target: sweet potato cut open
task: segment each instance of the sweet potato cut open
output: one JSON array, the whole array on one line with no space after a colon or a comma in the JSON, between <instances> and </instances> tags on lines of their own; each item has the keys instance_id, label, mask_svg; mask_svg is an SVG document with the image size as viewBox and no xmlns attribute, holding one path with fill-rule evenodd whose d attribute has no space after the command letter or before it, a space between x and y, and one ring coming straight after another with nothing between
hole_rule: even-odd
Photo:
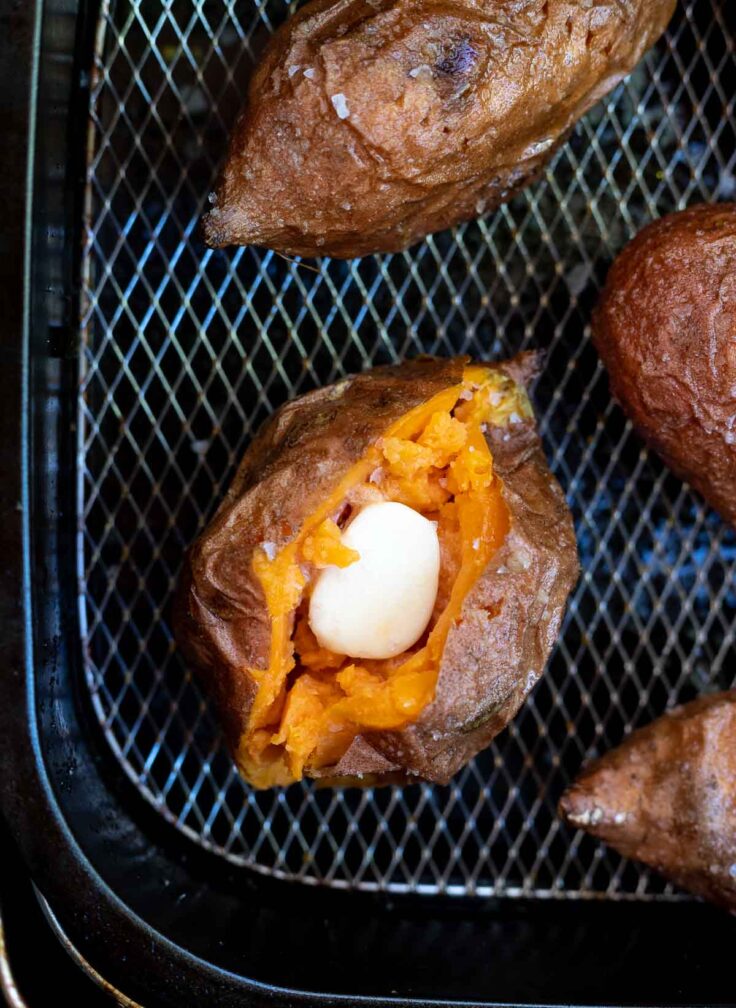
<instances>
[{"instance_id":1,"label":"sweet potato cut open","mask_svg":"<svg viewBox=\"0 0 736 1008\"><path fill-rule=\"evenodd\" d=\"M257 788L287 784L304 776L379 781L416 777L445 781L507 723L543 669L576 571L576 554L570 521L560 490L544 465L523 380L533 363L528 357L501 367L471 365L465 359L419 361L369 372L287 404L254 440L216 517L189 554L175 614L178 640L216 696L238 767ZM356 554L342 543L341 532L367 505L383 501L400 502L435 523L440 546L439 586L429 625L413 646L388 659L358 659L330 651L316 640L308 619L309 598L322 570L356 563Z\"/></svg>"}]
</instances>

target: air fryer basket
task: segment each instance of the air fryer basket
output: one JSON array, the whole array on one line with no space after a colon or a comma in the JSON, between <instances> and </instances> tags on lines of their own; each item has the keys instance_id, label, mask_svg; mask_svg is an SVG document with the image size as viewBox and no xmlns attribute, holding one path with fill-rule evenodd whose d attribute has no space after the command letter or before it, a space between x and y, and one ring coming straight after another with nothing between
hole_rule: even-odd
<instances>
[{"instance_id":1,"label":"air fryer basket","mask_svg":"<svg viewBox=\"0 0 736 1008\"><path fill-rule=\"evenodd\" d=\"M5 808L45 895L79 950L126 992L149 1004L361 1003L360 999L445 999L441 1003L732 1003L730 955L736 932L728 917L688 900L645 870L562 825L554 812L559 793L583 763L674 703L735 683L736 536L642 447L611 400L586 324L612 256L648 219L694 202L736 197L736 116L731 78L736 76L736 21L729 0L682 0L666 36L630 77L580 123L539 182L491 217L430 238L402 255L303 264L258 249L207 251L197 230L252 63L269 32L294 8L283 0L49 0L36 6L34 181L28 192L28 302L17 375L28 395L19 412L24 598L27 678L1 686L28 720L10 722ZM530 347L546 350L546 369L532 392L548 456L573 510L584 570L546 675L512 725L449 786L330 791L305 783L277 792L253 793L235 773L207 703L172 645L168 605L184 549L209 519L257 425L286 398L355 370L425 352L499 358Z\"/></svg>"},{"instance_id":2,"label":"air fryer basket","mask_svg":"<svg viewBox=\"0 0 736 1008\"><path fill-rule=\"evenodd\" d=\"M736 606L736 537L646 454L612 403L584 326L611 255L652 216L688 203L736 194L733 112L723 75L734 65L718 0L692 0L680 9L666 38L621 87L582 122L539 184L492 217L431 238L403 255L304 266L260 249L207 251L198 231L233 114L243 97L249 58L289 9L284 0L199 3L139 0L102 6L91 93L78 416L79 592L86 675L97 716L115 756L143 795L187 836L230 860L287 879L388 892L673 898L657 879L592 841L571 835L555 815L555 800L584 758L617 743L630 728L650 720L668 705L734 682L732 627ZM210 517L259 421L286 398L364 367L423 352L505 356L532 346L547 349L547 369L534 393L547 451L574 510L584 572L548 673L510 729L447 788L325 791L306 783L282 792L255 793L239 780L200 692L173 650L166 610L184 549Z\"/></svg>"}]
</instances>

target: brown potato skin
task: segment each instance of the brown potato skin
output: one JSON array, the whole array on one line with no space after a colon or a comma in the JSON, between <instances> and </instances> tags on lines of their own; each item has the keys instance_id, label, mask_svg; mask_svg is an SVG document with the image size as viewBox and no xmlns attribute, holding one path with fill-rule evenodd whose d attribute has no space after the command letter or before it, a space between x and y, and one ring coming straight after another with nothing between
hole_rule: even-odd
<instances>
[{"instance_id":1,"label":"brown potato skin","mask_svg":"<svg viewBox=\"0 0 736 1008\"><path fill-rule=\"evenodd\" d=\"M327 497L344 473L394 421L447 387L460 382L467 358L422 359L366 372L288 403L269 420L247 450L234 481L212 522L190 550L183 569L174 611L175 634L181 649L215 699L233 754L246 726L256 687L243 669L268 667L270 624L262 592L250 568L254 549L266 540L282 547L295 536L303 520ZM402 731L369 733L358 737L338 765L312 774L330 779L370 777L372 784L420 778L444 783L507 724L541 674L559 629L568 595L578 576L577 550L570 515L561 489L548 469L533 421L524 420L503 428L490 428L487 435L510 515L509 535L464 603L461 622L448 635L434 700L415 723ZM525 354L498 367L522 385L535 369L535 355Z\"/></svg>"},{"instance_id":2,"label":"brown potato skin","mask_svg":"<svg viewBox=\"0 0 736 1008\"><path fill-rule=\"evenodd\" d=\"M346 258L405 249L428 235L497 208L538 174L580 116L627 75L664 30L674 10L674 0L443 0L312 0L274 34L254 74L245 107L232 134L228 158L211 211L203 220L209 245L258 244L289 254ZM340 119L331 99L344 95L348 117Z\"/></svg>"},{"instance_id":3,"label":"brown potato skin","mask_svg":"<svg viewBox=\"0 0 736 1008\"><path fill-rule=\"evenodd\" d=\"M699 205L663 218L646 227L618 256L610 271L592 322L593 341L610 377L611 390L641 436L679 477L689 482L732 525L736 524L736 348L733 337L736 330L736 204Z\"/></svg>"},{"instance_id":4,"label":"brown potato skin","mask_svg":"<svg viewBox=\"0 0 736 1008\"><path fill-rule=\"evenodd\" d=\"M609 843L624 856L644 862L680 886L736 913L736 689L704 697L675 709L644 728L632 733L621 746L591 764L565 793L560 801L560 813L568 822Z\"/></svg>"}]
</instances>

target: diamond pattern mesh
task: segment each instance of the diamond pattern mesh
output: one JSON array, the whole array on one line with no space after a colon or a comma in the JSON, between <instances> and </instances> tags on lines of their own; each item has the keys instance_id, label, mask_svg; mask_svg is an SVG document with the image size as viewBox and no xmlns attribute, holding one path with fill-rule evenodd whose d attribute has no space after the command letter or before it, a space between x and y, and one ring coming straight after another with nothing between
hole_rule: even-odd
<instances>
[{"instance_id":1,"label":"diamond pattern mesh","mask_svg":"<svg viewBox=\"0 0 736 1008\"><path fill-rule=\"evenodd\" d=\"M79 405L79 566L87 682L95 711L115 756L142 793L177 829L231 860L279 876L338 886L395 891L671 898L670 890L646 872L558 822L554 803L584 759L618 743L627 731L698 692L732 685L735 673L736 537L642 447L608 397L607 383L588 340L586 321L612 256L649 218L692 202L736 196L736 143L734 26L726 24L730 0L684 0L666 37L630 78L581 122L539 183L489 218L429 239L410 253L308 267L256 249L207 251L197 230L254 53L290 9L284 0L110 0L102 5L92 82ZM207 704L173 649L167 609L184 549L207 522L256 426L284 399L357 369L421 352L507 355L530 346L547 348L547 370L533 391L548 455L573 507L584 570L546 676L510 728L448 787L331 791L304 784L280 792L252 793L235 773Z\"/></svg>"}]
</instances>

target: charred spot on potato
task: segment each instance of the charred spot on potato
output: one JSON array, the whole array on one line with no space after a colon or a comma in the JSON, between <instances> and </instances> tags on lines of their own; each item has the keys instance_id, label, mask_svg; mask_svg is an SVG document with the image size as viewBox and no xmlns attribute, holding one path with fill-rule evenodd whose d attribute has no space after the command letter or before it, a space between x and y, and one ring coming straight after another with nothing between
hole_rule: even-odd
<instances>
[{"instance_id":1,"label":"charred spot on potato","mask_svg":"<svg viewBox=\"0 0 736 1008\"><path fill-rule=\"evenodd\" d=\"M435 62L434 70L436 74L442 77L458 78L469 75L478 60L479 52L473 44L469 36L464 36L456 40L448 43L443 49L442 53Z\"/></svg>"},{"instance_id":2,"label":"charred spot on potato","mask_svg":"<svg viewBox=\"0 0 736 1008\"><path fill-rule=\"evenodd\" d=\"M477 714L474 718L463 725L462 731L465 735L475 731L491 720L500 709L502 705L499 701L495 701Z\"/></svg>"}]
</instances>

